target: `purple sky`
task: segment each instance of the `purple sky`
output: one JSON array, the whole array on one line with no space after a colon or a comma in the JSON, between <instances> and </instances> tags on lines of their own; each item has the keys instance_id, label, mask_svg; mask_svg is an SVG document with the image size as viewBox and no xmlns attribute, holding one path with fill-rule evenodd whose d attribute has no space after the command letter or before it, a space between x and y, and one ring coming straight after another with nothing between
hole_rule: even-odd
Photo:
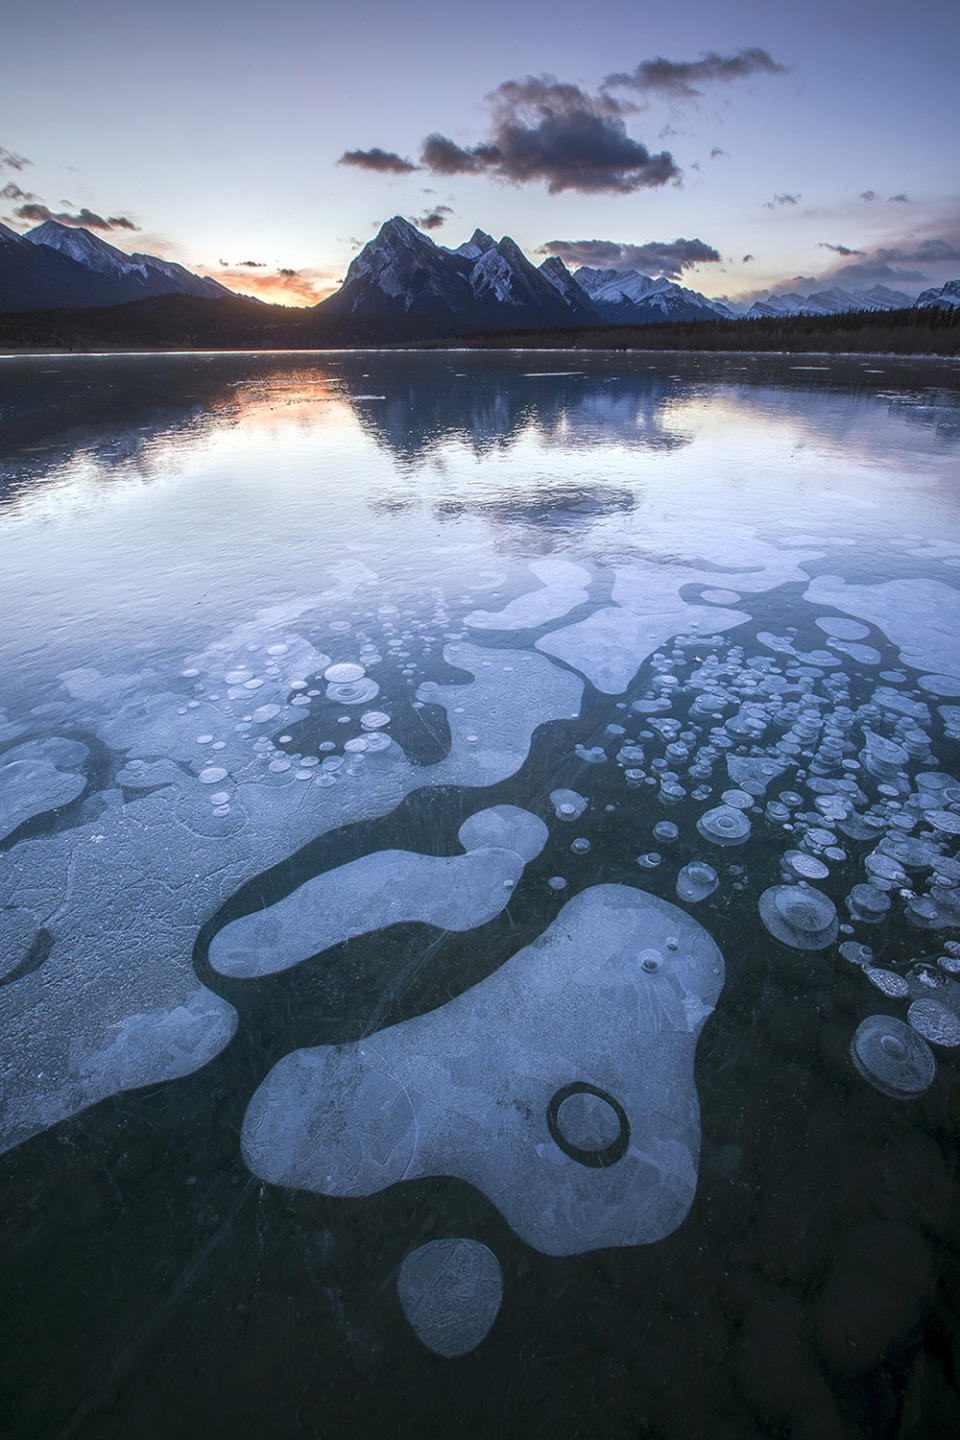
<instances>
[{"instance_id":1,"label":"purple sky","mask_svg":"<svg viewBox=\"0 0 960 1440\"><path fill-rule=\"evenodd\" d=\"M911 293L960 274L960 193L956 59L960 51L960 6L945 0L811 0L803 6L744 0L653 8L618 0L594 10L566 0L490 0L467 9L432 0L355 0L346 8L315 0L280 0L269 8L243 0L174 0L150 10L111 0L7 0L0 76L0 218L23 230L48 213L85 222L121 248L163 254L245 290L302 304L333 289L359 246L393 213L418 220L440 244L456 245L477 227L514 237L535 261L551 250L576 263L617 264L665 274L712 295L744 296L766 288L888 285Z\"/></svg>"}]
</instances>

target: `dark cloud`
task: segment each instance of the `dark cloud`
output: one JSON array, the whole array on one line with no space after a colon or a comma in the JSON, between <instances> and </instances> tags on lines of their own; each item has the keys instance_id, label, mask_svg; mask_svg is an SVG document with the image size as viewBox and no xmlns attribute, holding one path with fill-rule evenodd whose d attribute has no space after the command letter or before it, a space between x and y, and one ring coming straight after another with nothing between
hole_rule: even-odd
<instances>
[{"instance_id":1,"label":"dark cloud","mask_svg":"<svg viewBox=\"0 0 960 1440\"><path fill-rule=\"evenodd\" d=\"M37 197L33 193L24 191L15 183L11 181L4 185L0 191L0 198L7 200L27 202L34 201Z\"/></svg>"},{"instance_id":2,"label":"dark cloud","mask_svg":"<svg viewBox=\"0 0 960 1440\"><path fill-rule=\"evenodd\" d=\"M380 173L406 174L417 170L418 166L396 153L375 147L368 150L355 149L344 152L337 163Z\"/></svg>"},{"instance_id":3,"label":"dark cloud","mask_svg":"<svg viewBox=\"0 0 960 1440\"><path fill-rule=\"evenodd\" d=\"M795 195L787 193L774 195L772 202L764 202L764 208L772 210L779 206L795 206L801 197L799 194Z\"/></svg>"},{"instance_id":4,"label":"dark cloud","mask_svg":"<svg viewBox=\"0 0 960 1440\"><path fill-rule=\"evenodd\" d=\"M440 228L446 223L447 217L454 213L453 209L446 205L438 205L422 216L413 218L413 223L423 230L432 230Z\"/></svg>"},{"instance_id":5,"label":"dark cloud","mask_svg":"<svg viewBox=\"0 0 960 1440\"><path fill-rule=\"evenodd\" d=\"M840 244L834 244L827 242L818 242L818 247L830 250L842 256L860 256L864 254L862 250L850 248Z\"/></svg>"},{"instance_id":6,"label":"dark cloud","mask_svg":"<svg viewBox=\"0 0 960 1440\"><path fill-rule=\"evenodd\" d=\"M710 158L713 159L720 157L727 156L728 152L719 147L713 147L710 152Z\"/></svg>"},{"instance_id":7,"label":"dark cloud","mask_svg":"<svg viewBox=\"0 0 960 1440\"><path fill-rule=\"evenodd\" d=\"M30 160L6 149L0 145L0 170L9 169L20 171L32 163Z\"/></svg>"},{"instance_id":8,"label":"dark cloud","mask_svg":"<svg viewBox=\"0 0 960 1440\"><path fill-rule=\"evenodd\" d=\"M700 263L719 262L720 256L717 250L699 239L678 239L673 241L651 242L641 245L604 240L550 241L541 246L539 253L559 256L568 265L584 265L600 268L621 268L636 269L648 274L677 278L687 268Z\"/></svg>"},{"instance_id":9,"label":"dark cloud","mask_svg":"<svg viewBox=\"0 0 960 1440\"><path fill-rule=\"evenodd\" d=\"M897 247L878 247L871 256L882 263L919 263L927 265L941 263L953 263L960 262L960 244L941 238L932 238L912 245Z\"/></svg>"},{"instance_id":10,"label":"dark cloud","mask_svg":"<svg viewBox=\"0 0 960 1440\"><path fill-rule=\"evenodd\" d=\"M565 192L624 194L678 180L681 174L669 152L653 153L627 133L624 116L634 113L636 105L607 94L591 95L576 85L545 75L506 81L485 98L490 117L488 137L479 144L463 145L438 131L427 136L422 145L419 167L391 152L379 149L347 151L339 162L390 173L405 173L420 167L441 176L484 174L512 184L544 183L551 194Z\"/></svg>"},{"instance_id":11,"label":"dark cloud","mask_svg":"<svg viewBox=\"0 0 960 1440\"><path fill-rule=\"evenodd\" d=\"M755 260L755 256L749 253L743 255L741 262L744 264L752 262Z\"/></svg>"},{"instance_id":12,"label":"dark cloud","mask_svg":"<svg viewBox=\"0 0 960 1440\"><path fill-rule=\"evenodd\" d=\"M668 151L653 155L645 145L628 135L623 117L635 108L608 95L590 95L579 87L547 75L505 82L486 98L491 110L490 136L485 143L465 149L441 134L430 135L424 145L421 159L425 167L441 174L486 173L513 184L544 182L550 194L566 192L621 194L665 184L681 174Z\"/></svg>"},{"instance_id":13,"label":"dark cloud","mask_svg":"<svg viewBox=\"0 0 960 1440\"><path fill-rule=\"evenodd\" d=\"M819 278L817 285L821 287L826 279L842 285L865 286L881 283L896 286L928 282L930 277L922 271L913 268L905 269L874 258L868 258L863 261L840 267L831 272L829 276Z\"/></svg>"},{"instance_id":14,"label":"dark cloud","mask_svg":"<svg viewBox=\"0 0 960 1440\"><path fill-rule=\"evenodd\" d=\"M877 196L875 191L867 189L859 195L860 199L868 203L871 203L876 200Z\"/></svg>"},{"instance_id":15,"label":"dark cloud","mask_svg":"<svg viewBox=\"0 0 960 1440\"><path fill-rule=\"evenodd\" d=\"M604 82L606 88L630 87L638 90L664 92L672 98L693 99L702 93L696 86L716 82L728 82L762 73L786 73L787 67L776 62L765 49L751 46L727 57L710 51L699 60L690 62L676 62L661 57L641 62L633 72L621 72L607 76Z\"/></svg>"},{"instance_id":16,"label":"dark cloud","mask_svg":"<svg viewBox=\"0 0 960 1440\"><path fill-rule=\"evenodd\" d=\"M117 229L136 231L140 229L129 217L117 216L106 218L84 207L78 213L62 212L52 212L46 205L39 203L29 203L18 208L15 213L19 219L40 223L52 220L65 225L82 227L87 229L109 231Z\"/></svg>"},{"instance_id":17,"label":"dark cloud","mask_svg":"<svg viewBox=\"0 0 960 1440\"><path fill-rule=\"evenodd\" d=\"M906 204L910 203L909 198L905 193L901 192L888 198L891 203L902 203Z\"/></svg>"},{"instance_id":18,"label":"dark cloud","mask_svg":"<svg viewBox=\"0 0 960 1440\"><path fill-rule=\"evenodd\" d=\"M288 279L297 277L298 271L292 268L279 268L277 274L284 278Z\"/></svg>"},{"instance_id":19,"label":"dark cloud","mask_svg":"<svg viewBox=\"0 0 960 1440\"><path fill-rule=\"evenodd\" d=\"M237 262L238 267L245 268L266 268L266 262L258 262L251 259Z\"/></svg>"}]
</instances>

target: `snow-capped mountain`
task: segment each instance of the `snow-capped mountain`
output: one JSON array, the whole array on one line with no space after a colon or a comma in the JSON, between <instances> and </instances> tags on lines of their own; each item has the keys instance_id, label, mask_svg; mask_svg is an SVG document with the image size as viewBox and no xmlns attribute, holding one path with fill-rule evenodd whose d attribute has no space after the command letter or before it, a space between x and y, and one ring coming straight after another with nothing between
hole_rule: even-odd
<instances>
[{"instance_id":1,"label":"snow-capped mountain","mask_svg":"<svg viewBox=\"0 0 960 1440\"><path fill-rule=\"evenodd\" d=\"M582 268L572 275L561 259L552 256L537 269L509 236L497 241L478 228L469 241L454 249L442 248L404 219L397 217L387 222L351 264L341 290L317 307L330 313L375 316L407 315L480 328L524 328L612 323L641 324L654 321L730 317L730 308L665 279L652 279L635 271L602 271Z\"/></svg>"},{"instance_id":2,"label":"snow-capped mountain","mask_svg":"<svg viewBox=\"0 0 960 1440\"><path fill-rule=\"evenodd\" d=\"M774 293L757 300L742 313L748 318L769 317L778 318L793 315L816 316L866 310L889 310L907 308L916 303L906 294L878 284L868 291L852 293L837 286L805 296L796 292Z\"/></svg>"},{"instance_id":3,"label":"snow-capped mountain","mask_svg":"<svg viewBox=\"0 0 960 1440\"><path fill-rule=\"evenodd\" d=\"M953 309L960 306L960 279L946 282L943 286L926 289L919 295L914 303L919 307L933 306L944 309Z\"/></svg>"},{"instance_id":4,"label":"snow-capped mountain","mask_svg":"<svg viewBox=\"0 0 960 1440\"><path fill-rule=\"evenodd\" d=\"M86 230L49 221L22 235L0 224L0 312L105 306L167 294L183 294L206 298L223 298L233 293L211 279L198 277L183 267L146 254L128 255Z\"/></svg>"},{"instance_id":5,"label":"snow-capped mountain","mask_svg":"<svg viewBox=\"0 0 960 1440\"><path fill-rule=\"evenodd\" d=\"M23 237L28 242L58 251L98 274L109 277L125 290L125 300L172 293L187 294L207 298L220 298L233 293L209 277L199 277L178 264L147 254L136 252L129 255L82 227L71 227L50 219L27 232Z\"/></svg>"},{"instance_id":6,"label":"snow-capped mountain","mask_svg":"<svg viewBox=\"0 0 960 1440\"><path fill-rule=\"evenodd\" d=\"M471 328L544 326L596 322L596 312L586 296L574 286L569 296L565 295L525 257L513 240L506 236L498 242L479 229L468 242L453 250L439 246L401 216L388 220L350 265L342 289L316 308L325 313L371 317L399 315Z\"/></svg>"}]
</instances>

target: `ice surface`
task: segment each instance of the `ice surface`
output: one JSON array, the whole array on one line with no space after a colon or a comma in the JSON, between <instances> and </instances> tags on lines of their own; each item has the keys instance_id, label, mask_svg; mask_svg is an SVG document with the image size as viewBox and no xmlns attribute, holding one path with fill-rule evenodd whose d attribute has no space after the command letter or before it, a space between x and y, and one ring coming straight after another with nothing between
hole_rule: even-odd
<instances>
[{"instance_id":1,"label":"ice surface","mask_svg":"<svg viewBox=\"0 0 960 1440\"><path fill-rule=\"evenodd\" d=\"M474 629L513 631L534 628L562 617L587 600L587 587L590 583L590 574L581 566L559 557L551 557L530 562L529 568L542 583L541 587L519 596L498 612L476 610L466 616L464 623Z\"/></svg>"},{"instance_id":2,"label":"ice surface","mask_svg":"<svg viewBox=\"0 0 960 1440\"><path fill-rule=\"evenodd\" d=\"M501 1267L494 1254L483 1244L470 1239L453 1238L434 1241L415 1250L404 1259L397 1278L398 1297L404 1313L416 1335L427 1348L447 1359L464 1355L481 1343L495 1321L501 1305L503 1284Z\"/></svg>"},{"instance_id":3,"label":"ice surface","mask_svg":"<svg viewBox=\"0 0 960 1440\"><path fill-rule=\"evenodd\" d=\"M697 1037L723 986L723 958L710 936L691 917L664 901L626 885L600 885L572 898L544 933L481 983L428 1015L415 1017L353 1044L295 1051L276 1064L251 1100L242 1129L243 1154L251 1170L263 1180L337 1196L371 1195L401 1180L430 1175L460 1176L485 1193L527 1244L557 1255L658 1240L681 1224L695 1193L699 1146L699 1115L693 1068ZM576 1153L555 1129L562 1102L578 1091L598 1095L620 1116L618 1141L608 1154Z\"/></svg>"},{"instance_id":4,"label":"ice surface","mask_svg":"<svg viewBox=\"0 0 960 1440\"><path fill-rule=\"evenodd\" d=\"M87 754L86 746L54 737L44 741L33 741L13 747L0 754L0 842L28 820L67 804L78 797L86 787L86 777L70 767L82 764Z\"/></svg>"},{"instance_id":5,"label":"ice surface","mask_svg":"<svg viewBox=\"0 0 960 1440\"><path fill-rule=\"evenodd\" d=\"M458 836L468 853L461 857L437 857L396 850L377 851L312 878L277 903L233 921L214 935L208 956L214 969L229 976L248 978L283 971L347 939L400 922L418 921L451 931L465 931L488 922L504 909L527 861L537 856L548 838L547 826L538 817L508 805L476 813L462 825Z\"/></svg>"},{"instance_id":6,"label":"ice surface","mask_svg":"<svg viewBox=\"0 0 960 1440\"><path fill-rule=\"evenodd\" d=\"M873 585L852 584L835 575L819 575L810 584L803 597L815 605L827 604L847 611L877 626L900 650L903 662L921 670L935 672L931 678L953 684L956 688L951 692L937 689L934 683L928 687L935 693L960 693L960 591L942 581L917 578L892 580Z\"/></svg>"},{"instance_id":7,"label":"ice surface","mask_svg":"<svg viewBox=\"0 0 960 1440\"><path fill-rule=\"evenodd\" d=\"M229 1041L236 1023L234 1008L199 983L191 962L197 931L239 887L328 829L388 814L413 790L424 785L483 786L500 782L521 767L538 724L578 712L583 682L535 653L452 644L443 647L446 661L474 677L457 686L422 685L419 696L447 707L451 740L449 753L432 767L411 764L397 745L381 754L351 756L340 772L298 771L264 731L242 722L255 692L257 705L278 705L277 735L303 712L289 708L289 696L330 663L294 628L302 618L330 612L323 597L268 610L174 667L112 676L87 668L63 675L70 722L96 735L118 761L118 789L98 793L99 814L67 829L13 844L0 871L0 905L25 908L52 938L43 966L4 985L0 1010L0 1151L117 1091L173 1079L207 1064ZM22 763L44 767L44 783L70 782L70 793L57 789L55 804L81 793L84 779L30 753ZM251 667L268 656L262 685L253 693L227 676L253 677ZM62 740L50 740L56 765L76 765L83 747L64 752ZM223 770L224 779L202 783L203 770ZM317 774L322 784L297 782L300 774ZM500 860L513 874L522 860ZM217 737L199 746L198 735Z\"/></svg>"}]
</instances>

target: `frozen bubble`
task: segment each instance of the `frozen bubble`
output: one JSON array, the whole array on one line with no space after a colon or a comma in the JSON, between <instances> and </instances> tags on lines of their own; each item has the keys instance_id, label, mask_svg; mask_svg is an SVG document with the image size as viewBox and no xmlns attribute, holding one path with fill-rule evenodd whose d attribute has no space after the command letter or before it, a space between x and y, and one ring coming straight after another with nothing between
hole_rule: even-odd
<instances>
[{"instance_id":1,"label":"frozen bubble","mask_svg":"<svg viewBox=\"0 0 960 1440\"><path fill-rule=\"evenodd\" d=\"M890 907L889 897L884 891L871 884L856 884L845 899L846 906L852 917L865 923L875 924L884 919Z\"/></svg>"},{"instance_id":2,"label":"frozen bubble","mask_svg":"<svg viewBox=\"0 0 960 1440\"><path fill-rule=\"evenodd\" d=\"M391 718L386 712L374 710L370 710L362 714L360 718L360 724L363 729L379 731L387 727L390 723Z\"/></svg>"},{"instance_id":3,"label":"frozen bubble","mask_svg":"<svg viewBox=\"0 0 960 1440\"><path fill-rule=\"evenodd\" d=\"M264 683L263 679L259 677L254 677L244 682L244 688L251 690L254 690L262 687Z\"/></svg>"},{"instance_id":4,"label":"frozen bubble","mask_svg":"<svg viewBox=\"0 0 960 1440\"><path fill-rule=\"evenodd\" d=\"M502 1297L502 1270L494 1254L483 1244L469 1239L443 1239L424 1245L407 1256L400 1267L397 1282L398 1297L404 1314L418 1338L428 1349L445 1358L461 1357L476 1348L486 1336L499 1313Z\"/></svg>"},{"instance_id":5,"label":"frozen bubble","mask_svg":"<svg viewBox=\"0 0 960 1440\"><path fill-rule=\"evenodd\" d=\"M863 967L872 965L874 953L870 946L854 941L844 941L838 947L840 955L848 962Z\"/></svg>"},{"instance_id":6,"label":"frozen bubble","mask_svg":"<svg viewBox=\"0 0 960 1440\"><path fill-rule=\"evenodd\" d=\"M920 677L918 683L921 689L940 696L951 697L960 696L960 679L954 676L939 674L927 674Z\"/></svg>"},{"instance_id":7,"label":"frozen bubble","mask_svg":"<svg viewBox=\"0 0 960 1440\"><path fill-rule=\"evenodd\" d=\"M937 1000L931 999L918 999L909 1007L907 1018L910 1026L927 1041L946 1048L960 1047L960 1017L955 1010Z\"/></svg>"},{"instance_id":8,"label":"frozen bubble","mask_svg":"<svg viewBox=\"0 0 960 1440\"><path fill-rule=\"evenodd\" d=\"M783 863L793 874L799 878L812 881L826 879L829 875L829 867L816 857L803 851L789 850L783 855Z\"/></svg>"},{"instance_id":9,"label":"frozen bubble","mask_svg":"<svg viewBox=\"0 0 960 1440\"><path fill-rule=\"evenodd\" d=\"M360 753L365 752L368 748L368 739L364 736L359 736L347 740L344 744L344 751L352 753Z\"/></svg>"},{"instance_id":10,"label":"frozen bubble","mask_svg":"<svg viewBox=\"0 0 960 1440\"><path fill-rule=\"evenodd\" d=\"M865 638L869 633L869 628L858 621L839 616L820 616L815 618L815 624L827 635L846 640L859 640Z\"/></svg>"},{"instance_id":11,"label":"frozen bubble","mask_svg":"<svg viewBox=\"0 0 960 1440\"><path fill-rule=\"evenodd\" d=\"M587 1157L599 1156L611 1150L624 1135L622 1113L613 1101L593 1088L584 1087L573 1090L557 1102L562 1091L555 1096L550 1108L556 1131L568 1154L572 1151L586 1152ZM651 968L640 961L646 970Z\"/></svg>"},{"instance_id":12,"label":"frozen bubble","mask_svg":"<svg viewBox=\"0 0 960 1440\"><path fill-rule=\"evenodd\" d=\"M679 829L677 825L672 822L666 821L661 821L654 825L652 832L654 838L662 843L673 843L679 836Z\"/></svg>"},{"instance_id":13,"label":"frozen bubble","mask_svg":"<svg viewBox=\"0 0 960 1440\"><path fill-rule=\"evenodd\" d=\"M230 685L244 685L247 680L251 678L251 672L248 670L235 670L225 674L225 681Z\"/></svg>"},{"instance_id":14,"label":"frozen bubble","mask_svg":"<svg viewBox=\"0 0 960 1440\"><path fill-rule=\"evenodd\" d=\"M579 793L569 789L558 789L551 792L549 797L558 818L565 821L574 821L587 809L588 801Z\"/></svg>"},{"instance_id":15,"label":"frozen bubble","mask_svg":"<svg viewBox=\"0 0 960 1440\"><path fill-rule=\"evenodd\" d=\"M211 743L215 737L212 734L207 733L196 736L196 744L205 745Z\"/></svg>"},{"instance_id":16,"label":"frozen bubble","mask_svg":"<svg viewBox=\"0 0 960 1440\"><path fill-rule=\"evenodd\" d=\"M637 863L641 868L649 870L657 868L662 862L662 855L658 852L649 852L637 857Z\"/></svg>"},{"instance_id":17,"label":"frozen bubble","mask_svg":"<svg viewBox=\"0 0 960 1440\"><path fill-rule=\"evenodd\" d=\"M573 853L578 854L584 854L590 851L591 847L591 842L585 837L577 837L571 844L570 848Z\"/></svg>"},{"instance_id":18,"label":"frozen bubble","mask_svg":"<svg viewBox=\"0 0 960 1440\"><path fill-rule=\"evenodd\" d=\"M570 1255L615 1246L650 1243L674 1231L688 1213L698 1183L699 1119L694 1070L697 1037L723 986L723 959L712 939L689 915L630 886L604 884L569 900L548 930L480 983L429 1014L416 1016L359 1041L294 1052L278 1062L254 1095L244 1120L241 1142L246 1163L261 1180L336 1196L370 1196L396 1183L436 1174L466 1179L491 1200L521 1239L546 1255ZM576 1092L590 1092L610 1107L591 1116L559 1111ZM591 1148L612 1132L617 1119L616 1137L604 1151ZM591 1147L574 1146L562 1132L566 1127ZM647 970L641 962L652 954L660 964Z\"/></svg>"},{"instance_id":19,"label":"frozen bubble","mask_svg":"<svg viewBox=\"0 0 960 1440\"><path fill-rule=\"evenodd\" d=\"M508 804L480 810L463 822L458 831L458 841L466 851L489 847L513 850L527 863L540 854L549 837L548 828L540 818L523 809Z\"/></svg>"},{"instance_id":20,"label":"frozen bubble","mask_svg":"<svg viewBox=\"0 0 960 1440\"><path fill-rule=\"evenodd\" d=\"M755 802L755 797L741 789L729 789L721 793L721 799L724 806L740 810L749 810Z\"/></svg>"},{"instance_id":21,"label":"frozen bubble","mask_svg":"<svg viewBox=\"0 0 960 1440\"><path fill-rule=\"evenodd\" d=\"M328 699L337 703L350 705L366 703L375 698L379 691L379 685L368 676L352 681L329 683L326 688L326 694Z\"/></svg>"},{"instance_id":22,"label":"frozen bubble","mask_svg":"<svg viewBox=\"0 0 960 1440\"><path fill-rule=\"evenodd\" d=\"M201 784L208 785L216 784L227 778L228 772L225 768L217 766L212 766L202 769L197 778Z\"/></svg>"},{"instance_id":23,"label":"frozen bubble","mask_svg":"<svg viewBox=\"0 0 960 1440\"><path fill-rule=\"evenodd\" d=\"M288 645L281 643L277 643L267 647L267 653L272 656L280 656L286 654L289 648Z\"/></svg>"},{"instance_id":24,"label":"frozen bubble","mask_svg":"<svg viewBox=\"0 0 960 1440\"><path fill-rule=\"evenodd\" d=\"M606 752L600 746L589 748L578 743L574 748L576 754L582 761L592 764L597 764L605 762L607 758Z\"/></svg>"},{"instance_id":25,"label":"frozen bubble","mask_svg":"<svg viewBox=\"0 0 960 1440\"><path fill-rule=\"evenodd\" d=\"M281 713L281 707L277 704L270 703L257 708L252 712L251 719L254 723L261 724L271 720Z\"/></svg>"},{"instance_id":26,"label":"frozen bubble","mask_svg":"<svg viewBox=\"0 0 960 1440\"><path fill-rule=\"evenodd\" d=\"M960 815L946 810L928 810L924 812L923 819L944 835L953 836L960 835Z\"/></svg>"},{"instance_id":27,"label":"frozen bubble","mask_svg":"<svg viewBox=\"0 0 960 1440\"><path fill-rule=\"evenodd\" d=\"M906 998L909 993L909 985L904 977L895 972L880 968L864 965L863 973L880 992L891 998Z\"/></svg>"},{"instance_id":28,"label":"frozen bubble","mask_svg":"<svg viewBox=\"0 0 960 1440\"><path fill-rule=\"evenodd\" d=\"M859 1073L884 1095L898 1099L913 1099L927 1089L935 1076L936 1062L930 1048L917 1032L897 1018L886 1015L873 1015L865 1019L857 1028L850 1046L851 1058Z\"/></svg>"},{"instance_id":29,"label":"frozen bubble","mask_svg":"<svg viewBox=\"0 0 960 1440\"><path fill-rule=\"evenodd\" d=\"M568 882L563 876L551 876L548 881L550 888L556 891L564 890L567 886Z\"/></svg>"},{"instance_id":30,"label":"frozen bubble","mask_svg":"<svg viewBox=\"0 0 960 1440\"><path fill-rule=\"evenodd\" d=\"M722 805L705 812L697 822L697 829L702 836L713 843L724 847L740 845L746 841L750 834L750 822L743 811L726 805Z\"/></svg>"},{"instance_id":31,"label":"frozen bubble","mask_svg":"<svg viewBox=\"0 0 960 1440\"><path fill-rule=\"evenodd\" d=\"M731 590L717 588L701 590L700 599L710 604L727 605L736 604L741 598L739 593Z\"/></svg>"},{"instance_id":32,"label":"frozen bubble","mask_svg":"<svg viewBox=\"0 0 960 1440\"><path fill-rule=\"evenodd\" d=\"M697 903L708 897L717 889L719 882L716 871L706 862L692 861L681 869L677 877L676 892L679 899L687 903Z\"/></svg>"},{"instance_id":33,"label":"frozen bubble","mask_svg":"<svg viewBox=\"0 0 960 1440\"><path fill-rule=\"evenodd\" d=\"M226 805L230 799L230 793L226 791L218 791L211 794L210 799L211 804L218 806Z\"/></svg>"},{"instance_id":34,"label":"frozen bubble","mask_svg":"<svg viewBox=\"0 0 960 1440\"><path fill-rule=\"evenodd\" d=\"M328 682L339 685L352 683L363 679L365 675L365 667L359 664L351 662L340 662L328 666L323 673L323 678Z\"/></svg>"},{"instance_id":35,"label":"frozen bubble","mask_svg":"<svg viewBox=\"0 0 960 1440\"><path fill-rule=\"evenodd\" d=\"M771 935L792 948L807 950L818 950L826 948L836 940L839 928L835 906L831 900L821 892L803 885L780 885L771 887L761 894L758 905L762 922Z\"/></svg>"}]
</instances>

